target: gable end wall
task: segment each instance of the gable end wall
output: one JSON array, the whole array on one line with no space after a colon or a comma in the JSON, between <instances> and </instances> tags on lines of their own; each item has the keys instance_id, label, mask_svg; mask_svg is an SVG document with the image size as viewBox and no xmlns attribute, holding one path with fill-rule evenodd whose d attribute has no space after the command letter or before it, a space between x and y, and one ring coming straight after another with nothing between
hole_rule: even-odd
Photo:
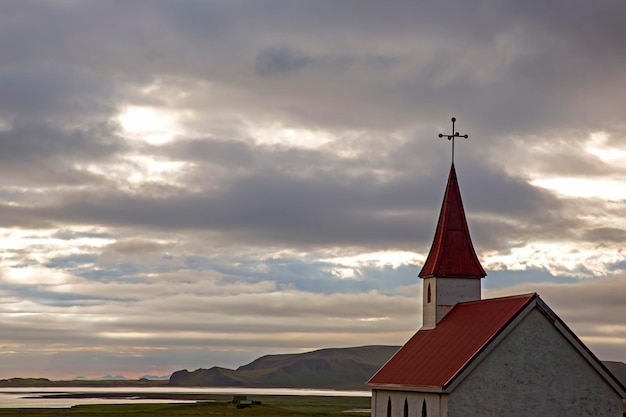
<instances>
[{"instance_id":1,"label":"gable end wall","mask_svg":"<svg viewBox=\"0 0 626 417\"><path fill-rule=\"evenodd\" d=\"M388 400L390 399L392 404L391 417L404 417L404 402L406 398L408 406L408 417L422 417L422 405L426 400L427 412L427 417L446 417L446 402L447 396L444 394L427 393L411 391L387 390L374 389L372 392L372 417L386 417Z\"/></svg>"},{"instance_id":2,"label":"gable end wall","mask_svg":"<svg viewBox=\"0 0 626 417\"><path fill-rule=\"evenodd\" d=\"M521 417L541 415L555 417L622 417L622 399L597 373L541 312L534 308L502 341L456 388L449 396L448 410L450 417L478 416L485 417Z\"/></svg>"}]
</instances>

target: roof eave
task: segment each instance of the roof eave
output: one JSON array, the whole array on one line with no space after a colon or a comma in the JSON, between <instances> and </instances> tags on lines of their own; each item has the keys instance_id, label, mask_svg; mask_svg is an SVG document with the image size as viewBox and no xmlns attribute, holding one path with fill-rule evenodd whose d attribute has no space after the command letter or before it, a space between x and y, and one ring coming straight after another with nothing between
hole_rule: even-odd
<instances>
[{"instance_id":1,"label":"roof eave","mask_svg":"<svg viewBox=\"0 0 626 417\"><path fill-rule=\"evenodd\" d=\"M372 384L368 383L365 385L369 387L373 390L377 389L378 390L402 391L423 392L436 393L440 393L444 392L443 387L439 386L415 386L396 384Z\"/></svg>"},{"instance_id":2,"label":"roof eave","mask_svg":"<svg viewBox=\"0 0 626 417\"><path fill-rule=\"evenodd\" d=\"M487 274L481 275L470 275L448 274L438 274L431 273L427 274L419 275L417 276L422 279L433 278L450 278L471 279L481 279L487 276Z\"/></svg>"}]
</instances>

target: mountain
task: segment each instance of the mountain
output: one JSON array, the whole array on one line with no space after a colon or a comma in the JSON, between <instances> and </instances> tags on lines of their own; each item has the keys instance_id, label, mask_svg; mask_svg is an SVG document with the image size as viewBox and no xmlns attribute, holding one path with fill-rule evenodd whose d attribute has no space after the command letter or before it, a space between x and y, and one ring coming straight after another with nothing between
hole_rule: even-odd
<instances>
[{"instance_id":1,"label":"mountain","mask_svg":"<svg viewBox=\"0 0 626 417\"><path fill-rule=\"evenodd\" d=\"M169 376L167 375L163 376L159 376L147 374L140 377L139 376L139 380L168 380L169 378Z\"/></svg>"},{"instance_id":2,"label":"mountain","mask_svg":"<svg viewBox=\"0 0 626 417\"><path fill-rule=\"evenodd\" d=\"M101 376L100 380L124 380L129 379L124 376L120 375L111 376L113 375L106 375L102 377Z\"/></svg>"},{"instance_id":3,"label":"mountain","mask_svg":"<svg viewBox=\"0 0 626 417\"><path fill-rule=\"evenodd\" d=\"M618 380L622 385L626 387L626 364L621 362L611 361L603 361L603 363L608 369Z\"/></svg>"},{"instance_id":4,"label":"mountain","mask_svg":"<svg viewBox=\"0 0 626 417\"><path fill-rule=\"evenodd\" d=\"M323 349L299 354L266 355L240 367L235 370L221 367L213 367L209 369L199 369L194 371L182 370L174 372L167 383L172 386L255 387L310 388L363 389L366 382L399 348L399 346L363 346L361 347Z\"/></svg>"}]
</instances>

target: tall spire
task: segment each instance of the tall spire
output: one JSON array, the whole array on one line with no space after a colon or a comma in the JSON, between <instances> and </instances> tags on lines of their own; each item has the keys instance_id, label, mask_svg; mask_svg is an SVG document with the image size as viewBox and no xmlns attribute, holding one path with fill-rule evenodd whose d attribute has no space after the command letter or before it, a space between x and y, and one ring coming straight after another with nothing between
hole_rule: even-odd
<instances>
[{"instance_id":1,"label":"tall spire","mask_svg":"<svg viewBox=\"0 0 626 417\"><path fill-rule=\"evenodd\" d=\"M418 276L421 278L438 277L469 278L484 278L486 274L477 257L472 243L463 207L454 164L452 163L435 235L428 257Z\"/></svg>"}]
</instances>

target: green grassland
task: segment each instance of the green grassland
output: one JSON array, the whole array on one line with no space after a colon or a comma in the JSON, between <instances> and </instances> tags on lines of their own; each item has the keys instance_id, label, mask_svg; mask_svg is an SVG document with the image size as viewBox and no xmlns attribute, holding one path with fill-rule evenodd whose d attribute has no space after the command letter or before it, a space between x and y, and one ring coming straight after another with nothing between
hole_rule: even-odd
<instances>
[{"instance_id":1,"label":"green grassland","mask_svg":"<svg viewBox=\"0 0 626 417\"><path fill-rule=\"evenodd\" d=\"M366 409L370 407L370 399L366 397L331 397L309 396L248 396L248 399L261 403L248 408L238 408L229 401L233 396L228 397L216 395L212 401L189 404L161 404L83 405L67 408L0 409L0 417L10 416L31 417L146 417L154 416L163 417L213 416L222 417L370 417L368 413L351 412L347 411L354 409Z\"/></svg>"}]
</instances>

